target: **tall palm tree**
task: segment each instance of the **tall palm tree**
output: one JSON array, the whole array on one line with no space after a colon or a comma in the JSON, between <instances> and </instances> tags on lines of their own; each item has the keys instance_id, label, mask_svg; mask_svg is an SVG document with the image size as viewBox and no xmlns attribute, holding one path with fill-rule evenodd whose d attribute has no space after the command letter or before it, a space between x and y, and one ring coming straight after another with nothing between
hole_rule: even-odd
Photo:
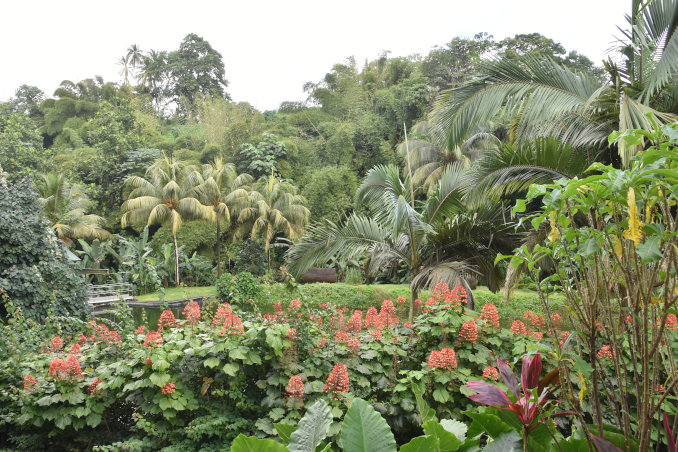
<instances>
[{"instance_id":1,"label":"tall palm tree","mask_svg":"<svg viewBox=\"0 0 678 452\"><path fill-rule=\"evenodd\" d=\"M298 194L295 186L281 181L272 174L268 177L261 177L250 192L249 206L242 209L238 216L239 226L236 230L236 235L241 237L248 232L254 237L261 234L264 240L264 249L267 256L268 268L270 270L271 261L270 256L270 247L275 234L281 233L291 240L298 240L302 235L310 217L310 211L305 205L306 201L304 197Z\"/></svg>"},{"instance_id":2,"label":"tall palm tree","mask_svg":"<svg viewBox=\"0 0 678 452\"><path fill-rule=\"evenodd\" d=\"M142 64L143 58L143 53L140 48L137 44L133 44L128 47L126 56L130 66L134 71Z\"/></svg>"},{"instance_id":3,"label":"tall palm tree","mask_svg":"<svg viewBox=\"0 0 678 452\"><path fill-rule=\"evenodd\" d=\"M87 213L94 203L88 198L81 185L69 183L63 174L49 173L40 175L35 185L40 195L39 202L57 235L65 244L70 245L74 239L90 239L110 240L113 236L101 226L106 222L103 218L97 215Z\"/></svg>"},{"instance_id":4,"label":"tall palm tree","mask_svg":"<svg viewBox=\"0 0 678 452\"><path fill-rule=\"evenodd\" d=\"M417 201L415 189L408 174L403 179L397 166L378 166L370 170L358 190L357 201L367 208L368 215L352 214L341 226L329 221L324 224L312 226L300 242L289 250L290 272L299 277L310 267L337 257L349 259L369 253L370 260L369 271L374 273L403 262L409 270L411 283L410 318L412 318L414 302L420 289L443 281L453 284L466 284L467 277L477 272L476 268L484 269L497 252L496 246L501 243L511 243L509 247L498 248L507 253L515 247L515 240L493 240L491 231L509 237L513 234L512 229L501 222L494 226L492 221L502 216L489 214L504 207L499 203L481 207L465 203L464 198L469 185L467 169L463 163L457 162L446 167L437 183L436 190L424 201ZM482 209L488 210L482 215L489 221L480 221L478 214ZM478 225L482 223L483 228L473 228L473 220ZM493 283L497 278L487 277Z\"/></svg>"},{"instance_id":5,"label":"tall palm tree","mask_svg":"<svg viewBox=\"0 0 678 452\"><path fill-rule=\"evenodd\" d=\"M122 78L123 82L123 85L129 85L129 81L131 73L131 69L128 55L124 55L118 59L117 63L121 68L119 74Z\"/></svg>"},{"instance_id":6,"label":"tall palm tree","mask_svg":"<svg viewBox=\"0 0 678 452\"><path fill-rule=\"evenodd\" d=\"M615 130L651 127L651 122L647 115L652 113L660 124L678 121L678 99L675 84L678 70L678 2L671 0L632 0L632 13L627 17L631 29L623 34L618 49L621 59L618 63L610 59L604 63L610 79L605 84L590 75L575 73L551 60L527 56L521 59L492 60L485 64L483 75L461 86L442 92L436 101L432 115L436 137L446 141L448 148L453 149L462 142L476 125L484 123L502 113L511 117L513 135L517 138L525 136L556 136L575 146L605 146L608 134ZM621 140L617 150L625 166L639 146L628 146Z\"/></svg>"},{"instance_id":7,"label":"tall palm tree","mask_svg":"<svg viewBox=\"0 0 678 452\"><path fill-rule=\"evenodd\" d=\"M175 263L175 283L179 286L179 278L178 247L176 235L184 219L205 219L215 221L215 211L208 206L203 205L195 196L195 188L202 178L196 169L163 154L146 172L146 178L131 176L125 182L127 199L122 205L123 214L121 220L121 224L123 228L129 225L146 223L148 225L159 223L171 226L174 245Z\"/></svg>"},{"instance_id":8,"label":"tall palm tree","mask_svg":"<svg viewBox=\"0 0 678 452\"><path fill-rule=\"evenodd\" d=\"M221 277L221 248L220 241L222 225L229 227L232 215L238 212L243 208L248 206L249 198L249 184L255 179L249 174L237 174L235 167L232 163L224 163L221 157L216 157L212 163L203 165L202 170L202 180L195 190L202 202L211 207L214 211L217 229L216 233L217 261L217 275Z\"/></svg>"}]
</instances>

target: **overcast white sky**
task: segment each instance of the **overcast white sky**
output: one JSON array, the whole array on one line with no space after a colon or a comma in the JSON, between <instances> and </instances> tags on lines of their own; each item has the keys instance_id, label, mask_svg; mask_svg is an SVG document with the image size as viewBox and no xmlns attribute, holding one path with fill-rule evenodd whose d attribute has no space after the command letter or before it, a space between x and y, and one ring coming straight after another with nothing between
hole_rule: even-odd
<instances>
[{"instance_id":1,"label":"overcast white sky","mask_svg":"<svg viewBox=\"0 0 678 452\"><path fill-rule=\"evenodd\" d=\"M443 45L455 36L471 36L483 30L499 39L521 33L538 32L561 43L569 50L577 50L599 63L618 35L617 25L624 26L624 13L630 11L631 0L445 0L375 1L371 0L313 1L282 0L274 1L241 0L237 2L192 0L177 1L119 0L110 2L62 0L58 1L11 0L3 2L0 26L0 54L3 62L0 77L0 100L9 99L20 84L36 85L50 96L63 79L77 81L101 74L106 81L120 81L118 61L130 44L136 43L144 50L175 50L187 33L195 33L206 39L223 57L229 86L227 90L235 101L248 101L260 110L276 109L283 100L303 100L302 85L307 81L318 81L335 64L354 54L360 66L365 59L375 59L381 50L390 50L393 57L426 52L435 45Z\"/></svg>"}]
</instances>

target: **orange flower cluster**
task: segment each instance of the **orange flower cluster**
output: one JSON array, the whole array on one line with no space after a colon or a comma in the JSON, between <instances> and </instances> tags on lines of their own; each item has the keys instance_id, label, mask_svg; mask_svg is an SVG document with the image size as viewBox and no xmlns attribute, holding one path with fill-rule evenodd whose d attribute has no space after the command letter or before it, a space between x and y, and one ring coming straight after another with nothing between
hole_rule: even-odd
<instances>
[{"instance_id":1,"label":"orange flower cluster","mask_svg":"<svg viewBox=\"0 0 678 452\"><path fill-rule=\"evenodd\" d=\"M666 327L672 329L677 329L678 323L678 319L676 315L671 313L667 315L666 320Z\"/></svg>"},{"instance_id":2,"label":"orange flower cluster","mask_svg":"<svg viewBox=\"0 0 678 452\"><path fill-rule=\"evenodd\" d=\"M29 375L28 375L23 379L24 383L24 390L30 393L32 393L34 389L40 386L39 382L33 376Z\"/></svg>"},{"instance_id":3,"label":"orange flower cluster","mask_svg":"<svg viewBox=\"0 0 678 452\"><path fill-rule=\"evenodd\" d=\"M175 317L172 311L168 310L164 310L161 314L158 321L158 328L172 328L175 324Z\"/></svg>"},{"instance_id":4,"label":"orange flower cluster","mask_svg":"<svg viewBox=\"0 0 678 452\"><path fill-rule=\"evenodd\" d=\"M148 357L145 362L146 366L147 366L151 367L152 365L152 359L149 357Z\"/></svg>"},{"instance_id":5,"label":"orange flower cluster","mask_svg":"<svg viewBox=\"0 0 678 452\"><path fill-rule=\"evenodd\" d=\"M335 394L349 392L349 379L346 366L342 363L337 363L334 367L327 379L325 384L323 387L323 392L327 393L331 392Z\"/></svg>"},{"instance_id":6,"label":"orange flower cluster","mask_svg":"<svg viewBox=\"0 0 678 452\"><path fill-rule=\"evenodd\" d=\"M297 333L296 329L292 328L289 328L286 334L288 339L294 341L298 340L297 339Z\"/></svg>"},{"instance_id":7,"label":"orange flower cluster","mask_svg":"<svg viewBox=\"0 0 678 452\"><path fill-rule=\"evenodd\" d=\"M365 328L381 328L381 318L377 311L375 307L370 307L367 312L365 320Z\"/></svg>"},{"instance_id":8,"label":"orange flower cluster","mask_svg":"<svg viewBox=\"0 0 678 452\"><path fill-rule=\"evenodd\" d=\"M444 307L453 309L457 312L461 312L460 306L467 303L467 293L463 286L459 285L454 288L455 289L450 290L448 285L444 282L439 282L434 289L431 297L427 301L423 312L429 312L431 307L438 305L442 303Z\"/></svg>"},{"instance_id":9,"label":"orange flower cluster","mask_svg":"<svg viewBox=\"0 0 678 452\"><path fill-rule=\"evenodd\" d=\"M273 305L273 309L276 315L276 316L281 315L283 314L283 310L280 302L275 302Z\"/></svg>"},{"instance_id":10,"label":"orange flower cluster","mask_svg":"<svg viewBox=\"0 0 678 452\"><path fill-rule=\"evenodd\" d=\"M231 305L228 303L224 303L219 305L215 314L212 321L212 326L217 326L221 324L231 313Z\"/></svg>"},{"instance_id":11,"label":"orange flower cluster","mask_svg":"<svg viewBox=\"0 0 678 452\"><path fill-rule=\"evenodd\" d=\"M457 362L456 354L454 350L448 347L446 347L439 351L437 350L432 351L427 361L428 368L438 368L450 370L457 367L458 363Z\"/></svg>"},{"instance_id":12,"label":"orange flower cluster","mask_svg":"<svg viewBox=\"0 0 678 452\"><path fill-rule=\"evenodd\" d=\"M81 335L78 339L78 341L77 341L80 346L84 345L86 343L87 339L84 335Z\"/></svg>"},{"instance_id":13,"label":"orange flower cluster","mask_svg":"<svg viewBox=\"0 0 678 452\"><path fill-rule=\"evenodd\" d=\"M359 338L353 338L348 340L347 348L350 353L355 354L359 351L361 346Z\"/></svg>"},{"instance_id":14,"label":"orange flower cluster","mask_svg":"<svg viewBox=\"0 0 678 452\"><path fill-rule=\"evenodd\" d=\"M175 392L175 384L170 382L169 382L165 384L161 389L162 394L167 395L168 395Z\"/></svg>"},{"instance_id":15,"label":"orange flower cluster","mask_svg":"<svg viewBox=\"0 0 678 452\"><path fill-rule=\"evenodd\" d=\"M543 329L546 325L545 320L542 315L534 315L531 319L531 323L532 327L539 329Z\"/></svg>"},{"instance_id":16,"label":"orange flower cluster","mask_svg":"<svg viewBox=\"0 0 678 452\"><path fill-rule=\"evenodd\" d=\"M543 333L539 332L530 332L530 337L536 341L539 342L543 339Z\"/></svg>"},{"instance_id":17,"label":"orange flower cluster","mask_svg":"<svg viewBox=\"0 0 678 452\"><path fill-rule=\"evenodd\" d=\"M397 299L397 303L403 305L401 304L405 304L407 300L406 299L405 297L399 296Z\"/></svg>"},{"instance_id":18,"label":"orange flower cluster","mask_svg":"<svg viewBox=\"0 0 678 452\"><path fill-rule=\"evenodd\" d=\"M554 313L550 315L551 320L556 327L560 327L562 323L562 319L560 315L556 313Z\"/></svg>"},{"instance_id":19,"label":"orange flower cluster","mask_svg":"<svg viewBox=\"0 0 678 452\"><path fill-rule=\"evenodd\" d=\"M355 310L348 322L347 327L347 331L353 333L360 333L362 329L362 310Z\"/></svg>"},{"instance_id":20,"label":"orange flower cluster","mask_svg":"<svg viewBox=\"0 0 678 452\"><path fill-rule=\"evenodd\" d=\"M233 335L237 335L244 334L244 328L241 319L236 314L232 313L224 319L219 335L223 336L226 334Z\"/></svg>"},{"instance_id":21,"label":"orange flower cluster","mask_svg":"<svg viewBox=\"0 0 678 452\"><path fill-rule=\"evenodd\" d=\"M482 378L493 379L493 380L498 381L498 377L499 377L497 368L492 366L487 366L483 371Z\"/></svg>"},{"instance_id":22,"label":"orange flower cluster","mask_svg":"<svg viewBox=\"0 0 678 452\"><path fill-rule=\"evenodd\" d=\"M327 339L324 337L323 337L319 339L318 342L317 348L320 349L324 349L327 343Z\"/></svg>"},{"instance_id":23,"label":"orange flower cluster","mask_svg":"<svg viewBox=\"0 0 678 452\"><path fill-rule=\"evenodd\" d=\"M422 300L419 299L415 299L414 306L415 310L420 311L422 308L423 304Z\"/></svg>"},{"instance_id":24,"label":"orange flower cluster","mask_svg":"<svg viewBox=\"0 0 678 452\"><path fill-rule=\"evenodd\" d=\"M101 389L97 389L98 385L103 382L100 378L95 378L92 382L87 388L88 393L91 395L100 394L103 392Z\"/></svg>"},{"instance_id":25,"label":"orange flower cluster","mask_svg":"<svg viewBox=\"0 0 678 452\"><path fill-rule=\"evenodd\" d=\"M263 322L266 323L275 323L277 320L277 316L274 314L267 313L269 314L263 314Z\"/></svg>"},{"instance_id":26,"label":"orange flower cluster","mask_svg":"<svg viewBox=\"0 0 678 452\"><path fill-rule=\"evenodd\" d=\"M147 333L144 339L144 341L143 345L148 347L153 348L163 343L162 335L158 332L153 330Z\"/></svg>"},{"instance_id":27,"label":"orange flower cluster","mask_svg":"<svg viewBox=\"0 0 678 452\"><path fill-rule=\"evenodd\" d=\"M59 336L54 336L49 344L49 351L54 352L60 352L64 347L64 343Z\"/></svg>"},{"instance_id":28,"label":"orange flower cluster","mask_svg":"<svg viewBox=\"0 0 678 452\"><path fill-rule=\"evenodd\" d=\"M77 355L81 354L81 348L79 344L75 343L70 347L69 352L69 354L73 355Z\"/></svg>"},{"instance_id":29,"label":"orange flower cluster","mask_svg":"<svg viewBox=\"0 0 678 452\"><path fill-rule=\"evenodd\" d=\"M408 321L406 321L403 325L404 327L412 329L412 322Z\"/></svg>"},{"instance_id":30,"label":"orange flower cluster","mask_svg":"<svg viewBox=\"0 0 678 452\"><path fill-rule=\"evenodd\" d=\"M387 328L400 322L399 321L392 300L384 300L382 304L381 309L379 315L381 319L381 324Z\"/></svg>"},{"instance_id":31,"label":"orange flower cluster","mask_svg":"<svg viewBox=\"0 0 678 452\"><path fill-rule=\"evenodd\" d=\"M304 398L304 389L303 382L300 375L290 377L288 384L286 388L286 397L294 403L299 403L303 402Z\"/></svg>"},{"instance_id":32,"label":"orange flower cluster","mask_svg":"<svg viewBox=\"0 0 678 452\"><path fill-rule=\"evenodd\" d=\"M293 311L297 311L301 309L301 301L298 299L294 299L290 302L288 310Z\"/></svg>"},{"instance_id":33,"label":"orange flower cluster","mask_svg":"<svg viewBox=\"0 0 678 452\"><path fill-rule=\"evenodd\" d=\"M144 325L139 325L135 331L135 333L141 335L141 334L145 334L145 327Z\"/></svg>"},{"instance_id":34,"label":"orange flower cluster","mask_svg":"<svg viewBox=\"0 0 678 452\"><path fill-rule=\"evenodd\" d=\"M94 329L94 333L89 340L93 342L100 343L105 342L110 344L112 342L121 342L121 338L117 332L113 330L109 330L105 324L101 323L97 323L93 319L90 323Z\"/></svg>"},{"instance_id":35,"label":"orange flower cluster","mask_svg":"<svg viewBox=\"0 0 678 452\"><path fill-rule=\"evenodd\" d=\"M348 333L344 331L339 330L335 332L335 342L340 343L344 343L349 341Z\"/></svg>"},{"instance_id":36,"label":"orange flower cluster","mask_svg":"<svg viewBox=\"0 0 678 452\"><path fill-rule=\"evenodd\" d=\"M370 337L374 340L380 340L382 337L382 330L378 329L374 329L369 332Z\"/></svg>"},{"instance_id":37,"label":"orange flower cluster","mask_svg":"<svg viewBox=\"0 0 678 452\"><path fill-rule=\"evenodd\" d=\"M613 350L612 350L610 345L603 345L599 351L598 350L597 357L600 359L612 359L613 357Z\"/></svg>"},{"instance_id":38,"label":"orange flower cluster","mask_svg":"<svg viewBox=\"0 0 678 452\"><path fill-rule=\"evenodd\" d=\"M190 301L192 302L187 303L184 309L182 314L186 319L189 322L193 323L199 321L201 317L201 312L199 304L194 301Z\"/></svg>"},{"instance_id":39,"label":"orange flower cluster","mask_svg":"<svg viewBox=\"0 0 678 452\"><path fill-rule=\"evenodd\" d=\"M483 307L481 311L480 319L485 321L491 325L496 328L500 327L498 310L495 305L491 303L486 303Z\"/></svg>"},{"instance_id":40,"label":"orange flower cluster","mask_svg":"<svg viewBox=\"0 0 678 452\"><path fill-rule=\"evenodd\" d=\"M459 342L472 344L476 342L478 337L478 327L475 321L471 320L465 322L460 329L458 334L458 338Z\"/></svg>"},{"instance_id":41,"label":"orange flower cluster","mask_svg":"<svg viewBox=\"0 0 678 452\"><path fill-rule=\"evenodd\" d=\"M528 333L527 328L523 322L519 320L515 320L512 324L510 330L512 333L522 335L527 337Z\"/></svg>"},{"instance_id":42,"label":"orange flower cluster","mask_svg":"<svg viewBox=\"0 0 678 452\"><path fill-rule=\"evenodd\" d=\"M60 358L54 359L50 364L48 375L52 378L59 380L76 380L82 378L82 373L80 365L76 357L72 355L70 355L65 362Z\"/></svg>"}]
</instances>

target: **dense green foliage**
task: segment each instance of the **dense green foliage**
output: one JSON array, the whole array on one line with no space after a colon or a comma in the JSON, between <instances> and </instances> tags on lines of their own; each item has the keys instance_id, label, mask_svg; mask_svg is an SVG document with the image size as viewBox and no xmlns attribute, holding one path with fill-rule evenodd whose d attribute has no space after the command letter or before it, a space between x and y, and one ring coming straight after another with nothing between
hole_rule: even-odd
<instances>
[{"instance_id":1,"label":"dense green foliage","mask_svg":"<svg viewBox=\"0 0 678 452\"><path fill-rule=\"evenodd\" d=\"M43 320L50 312L54 315L68 315L84 317L88 310L85 295L85 282L74 265L67 258L62 244L55 235L49 224L41 214L36 194L29 181L23 180L9 185L0 183L0 292L3 297L8 297L16 308L20 308L26 316L39 321Z\"/></svg>"}]
</instances>

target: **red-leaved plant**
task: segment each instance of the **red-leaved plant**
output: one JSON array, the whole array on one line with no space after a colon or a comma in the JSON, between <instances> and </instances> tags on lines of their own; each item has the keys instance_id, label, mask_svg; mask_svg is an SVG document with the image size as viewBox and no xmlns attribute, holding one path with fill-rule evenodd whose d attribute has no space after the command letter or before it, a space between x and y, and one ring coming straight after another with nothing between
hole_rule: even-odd
<instances>
[{"instance_id":1,"label":"red-leaved plant","mask_svg":"<svg viewBox=\"0 0 678 452\"><path fill-rule=\"evenodd\" d=\"M527 443L527 439L530 433L541 424L548 428L546 421L555 417L575 414L571 411L554 411L559 402L553 397L558 388L559 374L557 369L550 372L541 380L542 362L540 354L536 354L533 358L525 355L522 360L522 368L520 382L506 363L497 357L497 363L499 374L516 401L512 400L502 389L481 380L468 382L464 387L477 393L469 396L471 400L503 410L507 410L513 412L523 426L522 438L525 447Z\"/></svg>"}]
</instances>

